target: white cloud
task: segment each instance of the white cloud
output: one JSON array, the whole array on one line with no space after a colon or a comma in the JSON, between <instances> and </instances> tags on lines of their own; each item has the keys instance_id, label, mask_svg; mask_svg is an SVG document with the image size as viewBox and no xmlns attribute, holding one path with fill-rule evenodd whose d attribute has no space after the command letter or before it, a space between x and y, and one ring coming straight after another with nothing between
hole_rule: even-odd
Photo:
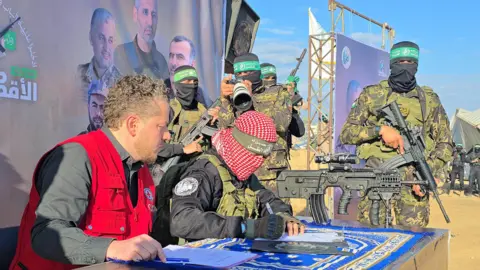
<instances>
[{"instance_id":1,"label":"white cloud","mask_svg":"<svg viewBox=\"0 0 480 270\"><path fill-rule=\"evenodd\" d=\"M261 28L261 30L269 32L273 34L282 35L292 35L296 32L292 29L287 29L269 28Z\"/></svg>"},{"instance_id":2,"label":"white cloud","mask_svg":"<svg viewBox=\"0 0 480 270\"><path fill-rule=\"evenodd\" d=\"M381 34L377 34L365 32L356 32L351 34L352 38L368 45L374 45L372 46L380 47L382 43L382 36Z\"/></svg>"},{"instance_id":3,"label":"white cloud","mask_svg":"<svg viewBox=\"0 0 480 270\"><path fill-rule=\"evenodd\" d=\"M290 64L296 63L296 57L299 57L303 49L307 45L302 42L296 41L290 41L274 38L259 38L257 37L254 44L253 52L259 56L261 62L270 62L275 65ZM306 55L304 62L308 58Z\"/></svg>"},{"instance_id":4,"label":"white cloud","mask_svg":"<svg viewBox=\"0 0 480 270\"><path fill-rule=\"evenodd\" d=\"M268 25L273 23L273 20L269 18L260 18L260 26L264 25Z\"/></svg>"},{"instance_id":5,"label":"white cloud","mask_svg":"<svg viewBox=\"0 0 480 270\"><path fill-rule=\"evenodd\" d=\"M480 95L478 95L478 78L480 78L480 74L419 74L417 76L417 80L420 85L427 85L433 88L436 93L438 94L443 105L449 116L453 115L458 107L473 111L480 108Z\"/></svg>"}]
</instances>

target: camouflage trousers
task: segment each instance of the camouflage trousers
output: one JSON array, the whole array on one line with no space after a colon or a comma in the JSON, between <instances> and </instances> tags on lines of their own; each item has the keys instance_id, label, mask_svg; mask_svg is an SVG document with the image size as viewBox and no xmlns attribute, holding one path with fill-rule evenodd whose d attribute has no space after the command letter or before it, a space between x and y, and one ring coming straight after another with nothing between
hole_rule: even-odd
<instances>
[{"instance_id":1,"label":"camouflage trousers","mask_svg":"<svg viewBox=\"0 0 480 270\"><path fill-rule=\"evenodd\" d=\"M404 186L401 190L401 198L392 202L392 207L395 214L395 220L397 225L408 226L408 227L413 226L426 227L429 222L430 208L428 194L421 198L414 194L410 186ZM370 208L373 202L364 197L360 202L358 206L358 213L357 218L359 222L369 225L371 225L369 217ZM379 218L379 223L383 225L385 224L385 214L386 208L384 202L380 201Z\"/></svg>"},{"instance_id":2,"label":"camouflage trousers","mask_svg":"<svg viewBox=\"0 0 480 270\"><path fill-rule=\"evenodd\" d=\"M272 179L274 180L259 180L262 185L267 189L271 190L274 194L277 194L277 188L276 179ZM290 204L290 198L282 198L281 200L287 204Z\"/></svg>"},{"instance_id":3,"label":"camouflage trousers","mask_svg":"<svg viewBox=\"0 0 480 270\"><path fill-rule=\"evenodd\" d=\"M424 197L417 196L413 191L411 186L402 186L399 198L391 201L395 216L396 225L406 226L408 227L413 226L426 227L429 222L430 209L428 192ZM371 225L369 215L372 203L366 196L360 202L358 206L358 213L357 218L359 222L369 225ZM398 168L403 180L414 181L414 168L410 166ZM368 168L377 168L384 160L372 157L367 160L365 167ZM383 225L385 224L385 211L386 209L384 201L380 201L379 218L379 223Z\"/></svg>"}]
</instances>

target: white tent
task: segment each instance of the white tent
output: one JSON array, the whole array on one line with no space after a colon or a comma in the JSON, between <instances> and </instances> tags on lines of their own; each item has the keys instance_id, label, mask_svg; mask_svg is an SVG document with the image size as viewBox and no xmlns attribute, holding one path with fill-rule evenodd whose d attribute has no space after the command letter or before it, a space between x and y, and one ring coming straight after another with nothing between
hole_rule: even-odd
<instances>
[{"instance_id":1,"label":"white tent","mask_svg":"<svg viewBox=\"0 0 480 270\"><path fill-rule=\"evenodd\" d=\"M472 112L463 109L457 109L455 115L451 120L450 127L452 131L453 143L462 143L464 146L464 150L468 151L476 144L480 143L480 108Z\"/></svg>"}]
</instances>

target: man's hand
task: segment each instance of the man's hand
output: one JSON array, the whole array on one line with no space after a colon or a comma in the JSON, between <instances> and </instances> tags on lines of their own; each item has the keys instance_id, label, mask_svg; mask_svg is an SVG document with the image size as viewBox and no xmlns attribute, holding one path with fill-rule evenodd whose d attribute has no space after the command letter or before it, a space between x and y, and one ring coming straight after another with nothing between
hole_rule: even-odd
<instances>
[{"instance_id":1,"label":"man's hand","mask_svg":"<svg viewBox=\"0 0 480 270\"><path fill-rule=\"evenodd\" d=\"M197 152L201 152L203 151L201 146L199 143L203 138L201 135L200 138L199 138L193 142L183 148L184 154L191 154Z\"/></svg>"},{"instance_id":2,"label":"man's hand","mask_svg":"<svg viewBox=\"0 0 480 270\"><path fill-rule=\"evenodd\" d=\"M243 83L249 91L250 93L251 96L253 92L252 88L252 84L251 81L247 80L244 80Z\"/></svg>"},{"instance_id":3,"label":"man's hand","mask_svg":"<svg viewBox=\"0 0 480 270\"><path fill-rule=\"evenodd\" d=\"M219 110L220 112L220 107L216 107L215 108L211 108L208 110L208 114L213 117L212 118L212 119L210 124L213 125L218 118Z\"/></svg>"},{"instance_id":4,"label":"man's hand","mask_svg":"<svg viewBox=\"0 0 480 270\"><path fill-rule=\"evenodd\" d=\"M280 238L283 234L285 230L285 223L282 217L273 214L269 215L253 220L254 219L246 219L246 231L245 235L247 239L263 238L273 240Z\"/></svg>"},{"instance_id":5,"label":"man's hand","mask_svg":"<svg viewBox=\"0 0 480 270\"><path fill-rule=\"evenodd\" d=\"M395 129L391 127L387 126L382 126L380 130L379 134L384 142L385 145L395 149L399 149L400 153L400 154L404 154L404 144L403 139L399 132Z\"/></svg>"},{"instance_id":6,"label":"man's hand","mask_svg":"<svg viewBox=\"0 0 480 270\"><path fill-rule=\"evenodd\" d=\"M234 86L235 85L229 84L226 82L232 79L232 75L231 74L225 77L224 78L221 83L221 96L226 98L232 95L233 94L233 90Z\"/></svg>"},{"instance_id":7,"label":"man's hand","mask_svg":"<svg viewBox=\"0 0 480 270\"><path fill-rule=\"evenodd\" d=\"M125 240L115 240L111 243L107 249L106 256L108 258L129 261L153 260L159 257L162 262L166 263L166 257L163 251L161 244L151 237L145 234L144 234Z\"/></svg>"},{"instance_id":8,"label":"man's hand","mask_svg":"<svg viewBox=\"0 0 480 270\"><path fill-rule=\"evenodd\" d=\"M420 185L414 185L413 184L412 189L416 195L420 197L424 197L425 195L426 194L422 192L421 189ZM437 185L440 183L440 179L436 178L434 178L435 181Z\"/></svg>"},{"instance_id":9,"label":"man's hand","mask_svg":"<svg viewBox=\"0 0 480 270\"><path fill-rule=\"evenodd\" d=\"M286 232L287 230L289 236L295 236L299 234L303 234L305 231L305 226L301 221L287 213L278 213L275 215L281 216L283 219L286 225Z\"/></svg>"}]
</instances>

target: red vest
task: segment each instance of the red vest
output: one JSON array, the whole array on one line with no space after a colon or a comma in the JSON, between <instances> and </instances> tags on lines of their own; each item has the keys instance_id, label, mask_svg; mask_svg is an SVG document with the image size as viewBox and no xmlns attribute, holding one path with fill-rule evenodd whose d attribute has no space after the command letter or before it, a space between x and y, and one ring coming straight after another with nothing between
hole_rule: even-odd
<instances>
[{"instance_id":1,"label":"red vest","mask_svg":"<svg viewBox=\"0 0 480 270\"><path fill-rule=\"evenodd\" d=\"M102 131L96 131L86 134L71 138L57 145L75 142L81 144L88 154L92 169L92 180L88 206L84 218L79 226L87 235L112 238L123 240L143 234L148 234L151 230L155 190L153 181L146 164L138 172L138 197L137 206L133 208L127 186L122 161L114 146ZM23 270L19 265L23 265L29 270L41 270L72 269L80 266L67 265L41 258L31 248L31 231L36 218L35 212L39 203L40 198L35 186L35 179L40 165L50 150L40 160L35 170L28 203L24 211L19 230L16 254L10 266L10 270Z\"/></svg>"}]
</instances>

